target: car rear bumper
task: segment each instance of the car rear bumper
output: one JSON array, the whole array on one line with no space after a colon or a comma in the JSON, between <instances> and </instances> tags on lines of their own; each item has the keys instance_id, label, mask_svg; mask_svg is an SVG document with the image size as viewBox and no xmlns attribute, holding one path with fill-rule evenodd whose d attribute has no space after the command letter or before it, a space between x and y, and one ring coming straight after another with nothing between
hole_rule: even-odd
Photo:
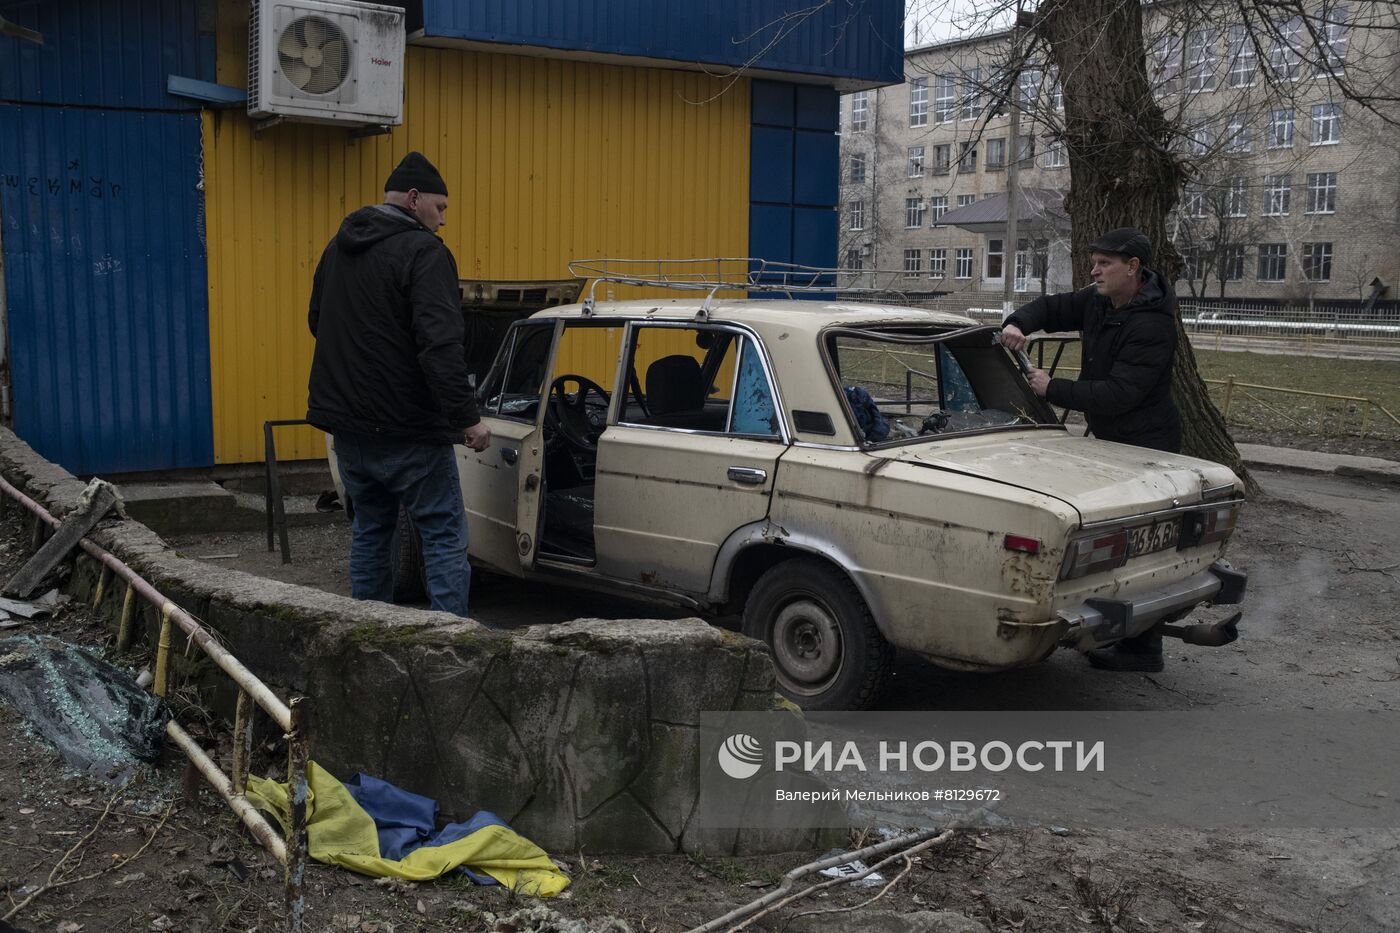
<instances>
[{"instance_id":1,"label":"car rear bumper","mask_svg":"<svg viewBox=\"0 0 1400 933\"><path fill-rule=\"evenodd\" d=\"M1086 650L1145 632L1161 622L1179 618L1201 603L1236 604L1242 601L1247 579L1247 574L1233 568L1225 560L1218 560L1205 570L1185 579L1138 595L1131 599L1089 598L1079 605L1059 612L1056 617L1066 626L1059 644Z\"/></svg>"}]
</instances>

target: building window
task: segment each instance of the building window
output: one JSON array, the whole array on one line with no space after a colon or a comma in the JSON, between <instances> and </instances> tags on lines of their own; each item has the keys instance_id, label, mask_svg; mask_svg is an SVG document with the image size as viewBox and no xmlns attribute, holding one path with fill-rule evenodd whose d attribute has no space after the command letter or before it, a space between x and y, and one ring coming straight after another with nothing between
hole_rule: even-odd
<instances>
[{"instance_id":1,"label":"building window","mask_svg":"<svg viewBox=\"0 0 1400 933\"><path fill-rule=\"evenodd\" d=\"M1278 34L1270 51L1270 67L1274 77L1279 80L1296 80L1300 75L1300 47L1302 28L1301 18L1294 15L1277 26Z\"/></svg>"},{"instance_id":2,"label":"building window","mask_svg":"<svg viewBox=\"0 0 1400 933\"><path fill-rule=\"evenodd\" d=\"M1190 184L1184 191L1182 201L1182 215L1197 218L1204 218L1207 213L1207 200L1203 188L1197 184Z\"/></svg>"},{"instance_id":3,"label":"building window","mask_svg":"<svg viewBox=\"0 0 1400 933\"><path fill-rule=\"evenodd\" d=\"M931 211L932 223L936 224L947 211L948 207L947 197L940 195L931 198Z\"/></svg>"},{"instance_id":4,"label":"building window","mask_svg":"<svg viewBox=\"0 0 1400 933\"><path fill-rule=\"evenodd\" d=\"M1334 103L1315 104L1311 108L1311 120L1312 124L1311 145L1317 145L1335 144L1341 142L1341 105Z\"/></svg>"},{"instance_id":5,"label":"building window","mask_svg":"<svg viewBox=\"0 0 1400 933\"><path fill-rule=\"evenodd\" d=\"M982 107L980 82L981 76L979 66L967 70L962 79L963 91L961 110L961 117L965 120L975 120L980 116Z\"/></svg>"},{"instance_id":6,"label":"building window","mask_svg":"<svg viewBox=\"0 0 1400 933\"><path fill-rule=\"evenodd\" d=\"M845 269L851 271L863 271L863 258L862 251L857 248L847 249L846 256Z\"/></svg>"},{"instance_id":7,"label":"building window","mask_svg":"<svg viewBox=\"0 0 1400 933\"><path fill-rule=\"evenodd\" d=\"M1319 55L1314 68L1315 74L1342 75L1349 42L1347 27L1349 12L1346 6L1336 6L1325 9L1322 22L1317 29L1319 46Z\"/></svg>"},{"instance_id":8,"label":"building window","mask_svg":"<svg viewBox=\"0 0 1400 933\"><path fill-rule=\"evenodd\" d=\"M909 115L909 127L922 127L927 125L928 103L927 77L920 77L910 80Z\"/></svg>"},{"instance_id":9,"label":"building window","mask_svg":"<svg viewBox=\"0 0 1400 933\"><path fill-rule=\"evenodd\" d=\"M854 231L861 231L865 229L865 201L860 199L849 202L850 229Z\"/></svg>"},{"instance_id":10,"label":"building window","mask_svg":"<svg viewBox=\"0 0 1400 933\"><path fill-rule=\"evenodd\" d=\"M1002 279L1004 272L1004 241L1000 239L988 239L986 247L984 279Z\"/></svg>"},{"instance_id":11,"label":"building window","mask_svg":"<svg viewBox=\"0 0 1400 933\"><path fill-rule=\"evenodd\" d=\"M1244 113L1234 113L1227 120L1225 146L1228 151L1235 152L1249 152L1252 147L1249 128L1249 116Z\"/></svg>"},{"instance_id":12,"label":"building window","mask_svg":"<svg viewBox=\"0 0 1400 933\"><path fill-rule=\"evenodd\" d=\"M1186 279L1191 281L1204 279L1206 274L1206 257L1201 247L1192 246L1182 251L1183 275Z\"/></svg>"},{"instance_id":13,"label":"building window","mask_svg":"<svg viewBox=\"0 0 1400 933\"><path fill-rule=\"evenodd\" d=\"M1059 111L1063 109L1063 88L1059 76L1058 68L1052 65L1048 73L1051 87L1050 96L1050 106L1053 111Z\"/></svg>"},{"instance_id":14,"label":"building window","mask_svg":"<svg viewBox=\"0 0 1400 933\"><path fill-rule=\"evenodd\" d=\"M1023 107L1032 108L1037 102L1040 88L1042 73L1038 68L1026 67L1020 73L1018 79L1018 101Z\"/></svg>"},{"instance_id":15,"label":"building window","mask_svg":"<svg viewBox=\"0 0 1400 933\"><path fill-rule=\"evenodd\" d=\"M1046 152L1045 161L1045 168L1052 169L1066 168L1068 164L1066 148L1063 141L1052 141Z\"/></svg>"},{"instance_id":16,"label":"building window","mask_svg":"<svg viewBox=\"0 0 1400 933\"><path fill-rule=\"evenodd\" d=\"M1017 162L1023 165L1030 163L1034 159L1035 151L1035 137L1032 135L1017 136L1015 156Z\"/></svg>"},{"instance_id":17,"label":"building window","mask_svg":"<svg viewBox=\"0 0 1400 933\"><path fill-rule=\"evenodd\" d=\"M1153 87L1160 94L1170 94L1176 92L1180 69L1181 41L1179 36L1171 34L1160 36L1153 44L1150 57L1150 76Z\"/></svg>"},{"instance_id":18,"label":"building window","mask_svg":"<svg viewBox=\"0 0 1400 933\"><path fill-rule=\"evenodd\" d=\"M1306 205L1305 212L1309 214L1335 214L1337 189L1337 172L1308 173L1306 177Z\"/></svg>"},{"instance_id":19,"label":"building window","mask_svg":"<svg viewBox=\"0 0 1400 933\"><path fill-rule=\"evenodd\" d=\"M915 178L924 176L924 167L925 147L921 145L919 146L912 146L908 148L908 177Z\"/></svg>"},{"instance_id":20,"label":"building window","mask_svg":"<svg viewBox=\"0 0 1400 933\"><path fill-rule=\"evenodd\" d=\"M1230 28L1229 37L1229 47L1230 55L1227 81L1230 87L1235 88L1248 87L1252 85L1257 65L1257 54L1253 39L1244 25L1235 25Z\"/></svg>"},{"instance_id":21,"label":"building window","mask_svg":"<svg viewBox=\"0 0 1400 933\"><path fill-rule=\"evenodd\" d=\"M976 202L976 194L961 194L956 196L956 208L962 208L970 205Z\"/></svg>"},{"instance_id":22,"label":"building window","mask_svg":"<svg viewBox=\"0 0 1400 933\"><path fill-rule=\"evenodd\" d=\"M1287 243L1264 243L1259 246L1258 269L1257 280L1261 282L1281 282L1285 280L1287 268Z\"/></svg>"},{"instance_id":23,"label":"building window","mask_svg":"<svg viewBox=\"0 0 1400 933\"><path fill-rule=\"evenodd\" d=\"M925 207L923 198L906 198L906 228L917 228L923 226Z\"/></svg>"},{"instance_id":24,"label":"building window","mask_svg":"<svg viewBox=\"0 0 1400 933\"><path fill-rule=\"evenodd\" d=\"M1242 176L1235 176L1226 179L1226 196L1225 201L1226 215L1230 217L1247 217L1248 205L1248 196L1247 179Z\"/></svg>"},{"instance_id":25,"label":"building window","mask_svg":"<svg viewBox=\"0 0 1400 933\"><path fill-rule=\"evenodd\" d=\"M866 130L868 125L868 91L857 91L852 96L852 107L851 130L855 132Z\"/></svg>"},{"instance_id":26,"label":"building window","mask_svg":"<svg viewBox=\"0 0 1400 933\"><path fill-rule=\"evenodd\" d=\"M957 279L969 279L972 277L973 255L973 248L958 248L955 255L956 267L955 271Z\"/></svg>"},{"instance_id":27,"label":"building window","mask_svg":"<svg viewBox=\"0 0 1400 933\"><path fill-rule=\"evenodd\" d=\"M987 140L986 159L985 166L987 171L1000 170L1005 166L1006 158L1006 140L1001 138Z\"/></svg>"},{"instance_id":28,"label":"building window","mask_svg":"<svg viewBox=\"0 0 1400 933\"><path fill-rule=\"evenodd\" d=\"M956 102L955 79L953 75L937 75L935 81L935 115L938 122L946 123L954 119L956 112Z\"/></svg>"},{"instance_id":29,"label":"building window","mask_svg":"<svg viewBox=\"0 0 1400 933\"><path fill-rule=\"evenodd\" d=\"M906 249L903 251L904 259L904 275L906 278L918 276L922 274L922 253L921 249Z\"/></svg>"},{"instance_id":30,"label":"building window","mask_svg":"<svg viewBox=\"0 0 1400 933\"><path fill-rule=\"evenodd\" d=\"M1245 249L1243 245L1232 244L1223 246L1220 253L1220 263L1224 280L1228 282L1242 281L1244 279Z\"/></svg>"},{"instance_id":31,"label":"building window","mask_svg":"<svg viewBox=\"0 0 1400 933\"><path fill-rule=\"evenodd\" d=\"M977 164L977 150L974 142L968 141L959 144L959 157L958 170L960 173L967 172L975 172Z\"/></svg>"},{"instance_id":32,"label":"building window","mask_svg":"<svg viewBox=\"0 0 1400 933\"><path fill-rule=\"evenodd\" d=\"M1196 30L1187 35L1186 48L1188 75L1188 88L1193 91L1209 91L1215 88L1216 79L1215 75L1216 61L1212 33L1205 30Z\"/></svg>"},{"instance_id":33,"label":"building window","mask_svg":"<svg viewBox=\"0 0 1400 933\"><path fill-rule=\"evenodd\" d=\"M1285 175L1266 175L1264 180L1265 192L1265 206L1263 212L1264 216L1285 216L1289 213L1291 194L1291 176Z\"/></svg>"},{"instance_id":34,"label":"building window","mask_svg":"<svg viewBox=\"0 0 1400 933\"><path fill-rule=\"evenodd\" d=\"M936 277L941 278L946 276L947 250L944 248L937 248L929 250L929 273L931 277Z\"/></svg>"},{"instance_id":35,"label":"building window","mask_svg":"<svg viewBox=\"0 0 1400 933\"><path fill-rule=\"evenodd\" d=\"M940 144L933 147L933 170L934 174L940 175L949 174L951 163L951 144Z\"/></svg>"},{"instance_id":36,"label":"building window","mask_svg":"<svg viewBox=\"0 0 1400 933\"><path fill-rule=\"evenodd\" d=\"M1302 269L1305 279L1312 282L1329 282L1331 273L1333 250L1333 244L1328 242L1303 243L1302 252Z\"/></svg>"},{"instance_id":37,"label":"building window","mask_svg":"<svg viewBox=\"0 0 1400 933\"><path fill-rule=\"evenodd\" d=\"M1294 137L1294 111L1290 109L1271 110L1266 136L1267 147L1271 149L1292 148Z\"/></svg>"},{"instance_id":38,"label":"building window","mask_svg":"<svg viewBox=\"0 0 1400 933\"><path fill-rule=\"evenodd\" d=\"M1208 154L1214 142L1214 132L1208 123L1203 121L1187 128L1187 150L1190 154L1202 156Z\"/></svg>"},{"instance_id":39,"label":"building window","mask_svg":"<svg viewBox=\"0 0 1400 933\"><path fill-rule=\"evenodd\" d=\"M848 168L848 182L855 184L862 184L866 182L867 174L867 161L865 153L850 153Z\"/></svg>"}]
</instances>

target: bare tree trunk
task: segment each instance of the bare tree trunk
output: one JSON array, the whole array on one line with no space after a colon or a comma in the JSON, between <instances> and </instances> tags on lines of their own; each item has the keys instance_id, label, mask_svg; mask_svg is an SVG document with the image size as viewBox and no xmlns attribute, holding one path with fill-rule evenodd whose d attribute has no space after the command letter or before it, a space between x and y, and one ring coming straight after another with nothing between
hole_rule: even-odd
<instances>
[{"instance_id":1,"label":"bare tree trunk","mask_svg":"<svg viewBox=\"0 0 1400 933\"><path fill-rule=\"evenodd\" d=\"M1175 204L1185 174L1180 159L1171 151L1172 127L1154 98L1147 78L1140 3L1117 0L1049 0L1036 13L1035 29L1046 42L1063 84L1064 118L1072 187L1064 205L1072 221L1071 250L1076 288L1088 284L1089 244L1103 230L1126 226L1140 228L1153 243L1156 270L1170 283L1180 261L1166 233L1166 217ZM1190 344L1178 321L1178 345L1173 374L1173 393L1183 421L1184 452L1227 465L1240 477L1251 495L1258 491L1201 379Z\"/></svg>"}]
</instances>

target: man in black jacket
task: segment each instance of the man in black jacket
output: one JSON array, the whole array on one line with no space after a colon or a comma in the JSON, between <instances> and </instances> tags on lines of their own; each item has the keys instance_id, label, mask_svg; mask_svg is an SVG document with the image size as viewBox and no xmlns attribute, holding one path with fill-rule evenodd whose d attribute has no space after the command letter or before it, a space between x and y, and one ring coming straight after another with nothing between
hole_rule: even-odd
<instances>
[{"instance_id":1,"label":"man in black jacket","mask_svg":"<svg viewBox=\"0 0 1400 933\"><path fill-rule=\"evenodd\" d=\"M1006 319L1002 333L1002 344L1016 351L1026 347L1026 333L1081 331L1081 370L1078 380L1051 377L1035 368L1027 375L1033 391L1056 405L1084 412L1090 433L1096 438L1178 453L1181 442L1180 418L1171 394L1172 367L1176 346L1176 297L1164 278L1147 267L1153 259L1147 235L1131 227L1111 230L1090 245L1093 285L1075 292L1040 297L1023 306ZM1160 635L1146 635L1124 640L1112 649L1090 652L1089 659L1095 666L1117 670L1160 671L1163 666Z\"/></svg>"},{"instance_id":2,"label":"man in black jacket","mask_svg":"<svg viewBox=\"0 0 1400 933\"><path fill-rule=\"evenodd\" d=\"M314 275L308 320L316 342L309 385L308 422L333 435L340 476L354 512L350 564L352 595L357 599L392 601L391 542L401 503L406 508L420 537L431 608L466 616L470 573L467 555L467 530L453 444L463 443L477 451L490 445L490 432L481 422L464 363L464 329L455 259L435 233L444 224L448 190L440 174L422 154L410 151L386 180L384 203L352 211L324 251Z\"/></svg>"}]
</instances>

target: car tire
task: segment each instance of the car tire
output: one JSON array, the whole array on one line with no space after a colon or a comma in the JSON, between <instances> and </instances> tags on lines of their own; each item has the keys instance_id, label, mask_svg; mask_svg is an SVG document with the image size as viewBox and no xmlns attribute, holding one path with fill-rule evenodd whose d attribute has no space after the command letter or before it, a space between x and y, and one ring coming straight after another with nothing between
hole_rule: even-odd
<instances>
[{"instance_id":1,"label":"car tire","mask_svg":"<svg viewBox=\"0 0 1400 933\"><path fill-rule=\"evenodd\" d=\"M853 583L837 567L817 559L797 558L773 566L757 581L746 602L743 617L743 633L766 643L772 654L779 691L801 707L813 710L851 710L868 708L878 698L891 667L894 651L879 632L870 610Z\"/></svg>"},{"instance_id":2,"label":"car tire","mask_svg":"<svg viewBox=\"0 0 1400 933\"><path fill-rule=\"evenodd\" d=\"M390 558L392 575L392 601L397 604L423 602L427 600L427 588L425 567L420 537L406 509L400 506L394 533L391 540Z\"/></svg>"}]
</instances>

